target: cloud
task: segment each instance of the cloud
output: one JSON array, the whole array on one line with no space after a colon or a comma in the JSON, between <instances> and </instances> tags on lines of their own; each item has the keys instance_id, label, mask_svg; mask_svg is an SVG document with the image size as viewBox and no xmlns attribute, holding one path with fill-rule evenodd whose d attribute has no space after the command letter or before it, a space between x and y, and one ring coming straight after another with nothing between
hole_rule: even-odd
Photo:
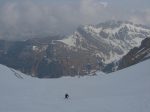
<instances>
[{"instance_id":1,"label":"cloud","mask_svg":"<svg viewBox=\"0 0 150 112\"><path fill-rule=\"evenodd\" d=\"M100 4L106 8L108 6L108 2L102 2L101 0Z\"/></svg>"},{"instance_id":2,"label":"cloud","mask_svg":"<svg viewBox=\"0 0 150 112\"><path fill-rule=\"evenodd\" d=\"M125 11L120 9L117 9L116 4L113 8L112 3L111 4L105 1L99 0L82 0L72 1L68 2L64 0L64 2L57 2L45 0L41 1L33 0L19 0L7 1L7 0L1 4L0 5L0 38L17 39L33 37L33 35L40 35L42 36L52 34L68 34L73 32L79 25L92 24L98 24L98 23L112 19L119 20L130 20L134 22L141 23L146 23L150 22L150 15L149 10L141 12L137 12L131 13L129 15L129 11Z\"/></svg>"},{"instance_id":3,"label":"cloud","mask_svg":"<svg viewBox=\"0 0 150 112\"><path fill-rule=\"evenodd\" d=\"M2 38L6 35L4 34L10 34L12 38L15 38L11 35L14 35L18 33L20 35L26 34L30 32L35 33L64 33L62 34L68 33L72 31L77 27L82 24L91 24L96 23L96 21L100 20L101 15L99 14L104 11L106 6L107 6L107 3L103 2L99 2L98 0L80 0L76 3L72 2L58 3L46 2L48 3L41 3L33 1L13 1L5 2L0 8L0 22L1 26L0 27L0 33Z\"/></svg>"},{"instance_id":4,"label":"cloud","mask_svg":"<svg viewBox=\"0 0 150 112\"><path fill-rule=\"evenodd\" d=\"M94 23L94 21L96 21L100 20L101 16L102 16L101 13L103 13L105 9L103 5L100 4L102 3L97 0L81 0L80 5L80 10L77 12L80 12L81 19L83 24Z\"/></svg>"},{"instance_id":5,"label":"cloud","mask_svg":"<svg viewBox=\"0 0 150 112\"><path fill-rule=\"evenodd\" d=\"M15 3L7 3L7 5L6 3L4 7L3 5L3 9L2 7L3 11L1 11L1 18L2 22L7 23L7 25L13 26L14 25L18 22L17 21L19 15L18 14L18 10L16 8L17 4Z\"/></svg>"},{"instance_id":6,"label":"cloud","mask_svg":"<svg viewBox=\"0 0 150 112\"><path fill-rule=\"evenodd\" d=\"M129 20L135 23L140 24L150 25L150 9L144 9L146 10L137 11L133 11L131 17L130 15Z\"/></svg>"}]
</instances>

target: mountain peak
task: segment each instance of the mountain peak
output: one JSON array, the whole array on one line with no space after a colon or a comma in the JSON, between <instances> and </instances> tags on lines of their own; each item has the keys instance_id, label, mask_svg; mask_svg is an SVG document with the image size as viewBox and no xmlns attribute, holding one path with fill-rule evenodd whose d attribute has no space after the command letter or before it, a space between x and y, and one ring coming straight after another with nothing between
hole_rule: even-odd
<instances>
[{"instance_id":1,"label":"mountain peak","mask_svg":"<svg viewBox=\"0 0 150 112\"><path fill-rule=\"evenodd\" d=\"M38 77L59 77L65 75L83 75L93 73L97 70L103 70L108 64L113 62L117 62L124 56L132 49L141 45L142 40L150 36L150 28L142 27L141 25L137 25L129 22L113 21L101 23L99 28L94 25L81 26L71 35L64 38L56 37L54 35L53 39L49 38L41 39L35 38L31 40L20 43L20 42L15 43L15 42L8 43L8 45L4 44L4 42L0 40L0 63L14 68L22 71L26 73L31 74Z\"/></svg>"},{"instance_id":2,"label":"mountain peak","mask_svg":"<svg viewBox=\"0 0 150 112\"><path fill-rule=\"evenodd\" d=\"M70 46L71 44L66 42L70 42L70 40L74 40L72 42L74 43L72 47L79 48L79 47L91 51L89 52L93 52L94 55L98 55L104 62L105 63L109 63L113 61L117 60L127 53L130 50L135 47L137 47L141 45L141 41L146 38L150 36L150 28L141 26L128 21L117 21L111 20L113 21L107 21L103 23L101 23L97 25L87 25L78 27L77 31L71 36L69 36L68 41L64 41L66 45Z\"/></svg>"}]
</instances>

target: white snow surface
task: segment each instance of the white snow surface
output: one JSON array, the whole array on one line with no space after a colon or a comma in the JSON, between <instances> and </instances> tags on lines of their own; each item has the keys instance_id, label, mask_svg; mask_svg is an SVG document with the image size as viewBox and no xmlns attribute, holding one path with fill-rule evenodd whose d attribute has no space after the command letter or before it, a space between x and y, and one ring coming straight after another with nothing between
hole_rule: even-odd
<instances>
[{"instance_id":1,"label":"white snow surface","mask_svg":"<svg viewBox=\"0 0 150 112\"><path fill-rule=\"evenodd\" d=\"M66 45L75 47L76 45L76 41L73 36L72 34L70 37L69 35L69 37L62 40L57 40L64 43L66 44Z\"/></svg>"},{"instance_id":2,"label":"white snow surface","mask_svg":"<svg viewBox=\"0 0 150 112\"><path fill-rule=\"evenodd\" d=\"M18 72L24 79L18 79L10 69L0 64L0 112L150 112L150 69L149 71L150 64L150 60L146 61L131 67L111 74L97 73L97 76L75 77L65 77L57 79L42 79L34 78L25 75ZM71 96L68 100L64 99L65 92Z\"/></svg>"}]
</instances>

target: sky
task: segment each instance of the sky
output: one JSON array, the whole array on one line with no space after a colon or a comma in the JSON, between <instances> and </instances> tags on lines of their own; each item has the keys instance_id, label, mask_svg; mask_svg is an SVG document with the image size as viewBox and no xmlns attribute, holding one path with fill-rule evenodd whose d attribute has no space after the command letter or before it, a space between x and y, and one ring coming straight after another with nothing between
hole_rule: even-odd
<instances>
[{"instance_id":1,"label":"sky","mask_svg":"<svg viewBox=\"0 0 150 112\"><path fill-rule=\"evenodd\" d=\"M21 38L21 35L27 36L31 34L38 34L36 33L45 34L51 33L54 34L70 34L75 31L76 28L81 25L93 24L97 24L108 20L121 20L130 21L139 24L150 25L150 0L0 0L0 38ZM10 35L16 35L14 36L9 37L11 36Z\"/></svg>"}]
</instances>

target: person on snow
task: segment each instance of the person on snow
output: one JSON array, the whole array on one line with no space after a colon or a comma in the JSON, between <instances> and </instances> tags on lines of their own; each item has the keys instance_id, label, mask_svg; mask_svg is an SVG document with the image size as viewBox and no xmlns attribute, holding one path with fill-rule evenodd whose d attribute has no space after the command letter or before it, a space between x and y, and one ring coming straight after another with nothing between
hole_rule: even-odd
<instances>
[{"instance_id":1,"label":"person on snow","mask_svg":"<svg viewBox=\"0 0 150 112\"><path fill-rule=\"evenodd\" d=\"M69 94L66 93L65 95L65 99L68 99L69 98Z\"/></svg>"}]
</instances>

